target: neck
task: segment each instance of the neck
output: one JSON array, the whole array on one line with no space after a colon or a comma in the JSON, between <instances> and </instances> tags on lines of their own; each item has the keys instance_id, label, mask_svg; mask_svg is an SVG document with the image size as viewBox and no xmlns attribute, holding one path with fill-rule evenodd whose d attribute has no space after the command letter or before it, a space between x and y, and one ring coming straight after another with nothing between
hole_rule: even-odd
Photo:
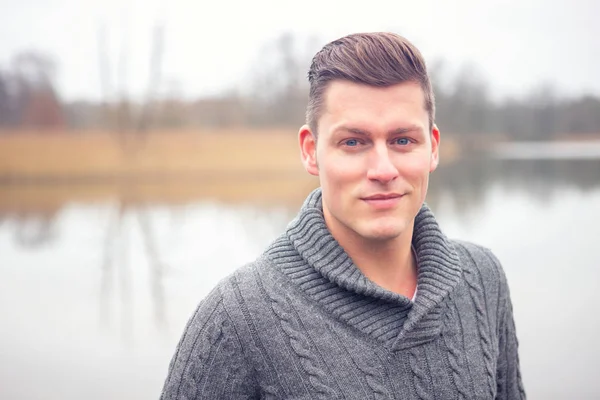
<instances>
[{"instance_id":1,"label":"neck","mask_svg":"<svg viewBox=\"0 0 600 400\"><path fill-rule=\"evenodd\" d=\"M325 216L326 223L332 235L366 277L381 287L409 298L413 297L417 283L417 267L411 247L413 230L413 224L398 237L387 240L369 240L341 227L335 227L327 221L327 216Z\"/></svg>"},{"instance_id":2,"label":"neck","mask_svg":"<svg viewBox=\"0 0 600 400\"><path fill-rule=\"evenodd\" d=\"M365 276L332 234L325 221L320 189L315 189L307 198L296 218L291 221L284 234L270 246L265 255L304 294L337 317L367 334L389 342L393 351L411 348L438 339L443 325L443 303L462 279L461 261L452 242L442 233L431 210L424 204L415 217L411 242L418 260L419 294L413 303L404 295L385 289Z\"/></svg>"}]
</instances>

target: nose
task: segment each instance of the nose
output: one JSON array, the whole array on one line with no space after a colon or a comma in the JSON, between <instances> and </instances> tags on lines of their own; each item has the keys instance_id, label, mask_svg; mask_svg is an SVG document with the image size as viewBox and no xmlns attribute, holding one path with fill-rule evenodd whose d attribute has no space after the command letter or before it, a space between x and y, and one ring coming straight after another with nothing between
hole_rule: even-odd
<instances>
[{"instance_id":1,"label":"nose","mask_svg":"<svg viewBox=\"0 0 600 400\"><path fill-rule=\"evenodd\" d=\"M399 174L397 169L390 158L387 147L386 145L384 148L375 148L367 174L368 179L378 181L382 183L387 183L395 179Z\"/></svg>"}]
</instances>

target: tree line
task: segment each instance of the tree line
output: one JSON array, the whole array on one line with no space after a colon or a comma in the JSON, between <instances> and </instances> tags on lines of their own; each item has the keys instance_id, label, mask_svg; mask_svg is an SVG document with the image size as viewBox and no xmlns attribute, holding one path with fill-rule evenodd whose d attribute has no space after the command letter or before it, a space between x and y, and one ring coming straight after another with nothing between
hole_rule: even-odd
<instances>
[{"instance_id":1,"label":"tree line","mask_svg":"<svg viewBox=\"0 0 600 400\"><path fill-rule=\"evenodd\" d=\"M174 94L163 94L144 104L125 98L111 101L62 101L55 84L56 64L49 56L30 52L17 55L9 68L0 69L0 127L6 130L22 128L43 130L47 128L84 130L89 129L99 130L134 129L141 113L145 119L145 125L154 130L205 129L246 127L261 129L267 127L296 128L303 122L308 90L306 75L313 48L290 34L283 34L261 52L245 87L225 90L219 95L188 100ZM490 137L507 140L546 140L600 136L600 97L592 95L568 98L559 96L550 84L541 84L524 96L494 101L488 83L468 67L449 77L444 72L444 62L429 63L436 97L437 121L443 131L458 137Z\"/></svg>"}]
</instances>

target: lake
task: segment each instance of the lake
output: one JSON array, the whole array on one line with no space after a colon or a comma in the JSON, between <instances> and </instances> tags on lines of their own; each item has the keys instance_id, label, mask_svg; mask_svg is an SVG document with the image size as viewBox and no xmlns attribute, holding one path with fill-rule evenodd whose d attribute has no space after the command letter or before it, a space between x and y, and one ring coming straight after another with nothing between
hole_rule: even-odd
<instances>
[{"instance_id":1,"label":"lake","mask_svg":"<svg viewBox=\"0 0 600 400\"><path fill-rule=\"evenodd\" d=\"M50 212L33 213L14 208L0 212L0 399L158 399L169 362L185 324L200 299L221 279L243 264L253 259L285 228L311 187L303 187L293 200L266 203L237 196L234 201L211 196L174 204L165 201L125 202L118 195L107 201L71 201ZM474 241L491 248L503 263L510 285L519 340L523 379L530 399L600 399L600 344L596 341L600 334L600 252L596 248L600 242L600 160L528 160L517 158L506 160L474 160L443 166L432 175L428 201L447 236ZM5 189L3 196L16 196L22 188ZM235 186L240 183L233 180L223 183Z\"/></svg>"}]
</instances>

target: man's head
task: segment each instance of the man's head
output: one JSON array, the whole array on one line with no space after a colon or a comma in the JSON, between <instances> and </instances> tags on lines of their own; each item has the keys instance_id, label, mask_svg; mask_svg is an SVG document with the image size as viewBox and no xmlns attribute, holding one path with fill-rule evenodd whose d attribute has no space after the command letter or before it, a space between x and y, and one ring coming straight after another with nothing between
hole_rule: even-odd
<instances>
[{"instance_id":1,"label":"man's head","mask_svg":"<svg viewBox=\"0 0 600 400\"><path fill-rule=\"evenodd\" d=\"M322 114L323 104L326 90L330 82L337 80L343 80L378 87L385 87L404 82L414 82L419 84L423 90L425 102L424 106L428 113L430 130L433 126L435 117L435 104L434 95L423 57L417 48L406 39L396 34L384 32L352 34L331 42L323 47L313 58L308 74L310 89L306 117L307 122L314 135L318 133L318 120Z\"/></svg>"},{"instance_id":2,"label":"man's head","mask_svg":"<svg viewBox=\"0 0 600 400\"><path fill-rule=\"evenodd\" d=\"M419 51L403 37L389 33L352 34L328 44L314 57L309 73L310 92L306 124L300 129L299 136L303 162L308 172L320 178L325 219L334 237L355 240L385 241L397 238L404 232L412 233L414 218L423 203L427 191L429 174L438 164L439 131L434 124L434 98L424 61Z\"/></svg>"}]
</instances>

